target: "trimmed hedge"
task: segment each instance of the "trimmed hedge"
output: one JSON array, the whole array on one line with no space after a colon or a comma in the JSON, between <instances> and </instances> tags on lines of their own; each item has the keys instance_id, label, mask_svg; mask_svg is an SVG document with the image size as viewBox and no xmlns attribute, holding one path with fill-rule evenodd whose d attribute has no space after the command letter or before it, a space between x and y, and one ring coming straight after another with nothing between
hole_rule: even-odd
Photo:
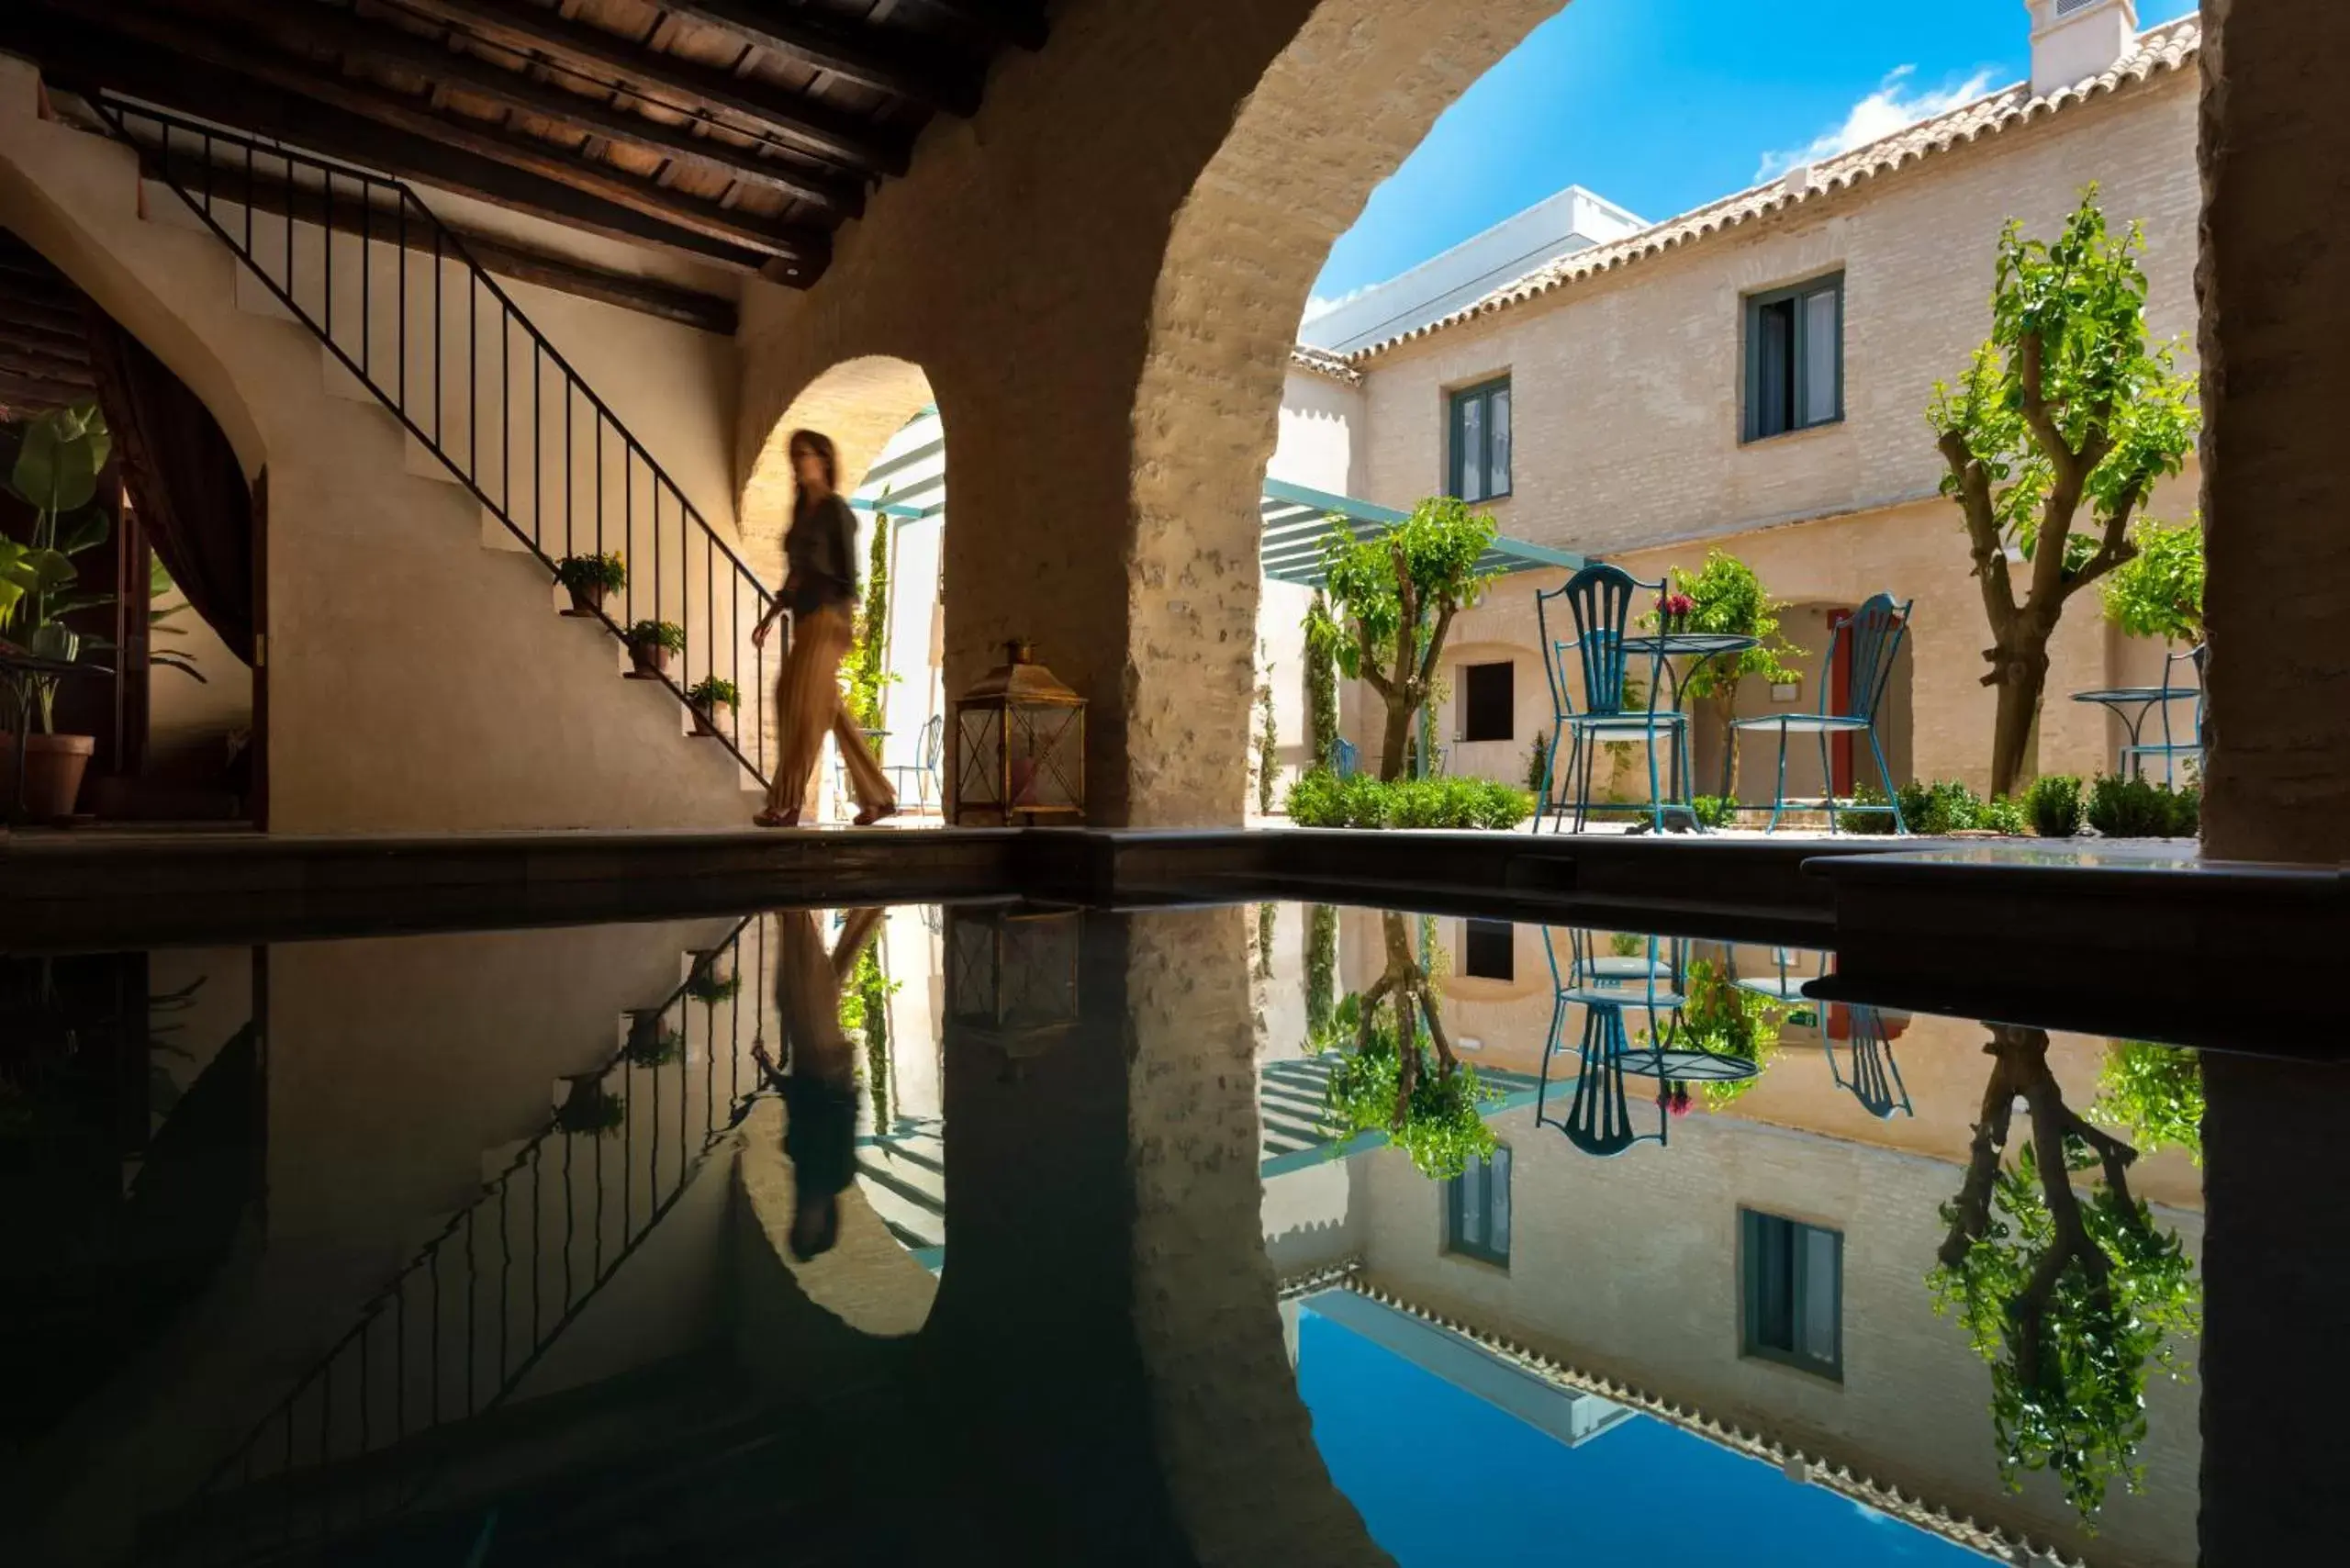
<instances>
[{"instance_id":1,"label":"trimmed hedge","mask_svg":"<svg viewBox=\"0 0 2350 1568\"><path fill-rule=\"evenodd\" d=\"M2199 789L2190 784L2175 790L2167 784L2157 785L2140 778L2100 776L2091 784L2087 811L2087 822L2100 834L2111 837L2193 837L2199 833Z\"/></svg>"},{"instance_id":2,"label":"trimmed hedge","mask_svg":"<svg viewBox=\"0 0 2350 1568\"><path fill-rule=\"evenodd\" d=\"M1529 793L1503 783L1473 778L1442 778L1383 782L1361 774L1342 779L1330 770L1316 768L1300 777L1289 790L1285 808L1292 824L1304 827L1512 829L1533 814L1533 798Z\"/></svg>"}]
</instances>

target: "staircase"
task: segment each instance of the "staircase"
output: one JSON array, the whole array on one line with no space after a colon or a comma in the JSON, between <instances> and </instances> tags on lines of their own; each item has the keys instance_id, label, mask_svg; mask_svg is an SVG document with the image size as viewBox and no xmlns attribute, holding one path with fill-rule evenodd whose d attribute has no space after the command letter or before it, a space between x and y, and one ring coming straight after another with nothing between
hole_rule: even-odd
<instances>
[{"instance_id":1,"label":"staircase","mask_svg":"<svg viewBox=\"0 0 2350 1568\"><path fill-rule=\"evenodd\" d=\"M1266 1062L1259 1070L1260 1161L1269 1161L1316 1148L1333 1141L1325 1129L1327 1090L1332 1066L1326 1058L1312 1057Z\"/></svg>"},{"instance_id":2,"label":"staircase","mask_svg":"<svg viewBox=\"0 0 2350 1568\"><path fill-rule=\"evenodd\" d=\"M358 1312L355 1322L215 1466L187 1506L141 1526L160 1562L208 1564L255 1562L315 1551L348 1532L372 1533L435 1503L456 1455L478 1449L476 1435L526 1416L541 1401L518 1393L693 1187L710 1155L746 1114L761 1081L750 1047L762 1030L758 989L742 980L758 970L764 944L755 919L740 923L718 946L692 955L684 978L661 1006L631 1014L617 1027L624 1041L604 1068L556 1084L546 1121L532 1137L484 1152L482 1186Z\"/></svg>"},{"instance_id":3,"label":"staircase","mask_svg":"<svg viewBox=\"0 0 2350 1568\"><path fill-rule=\"evenodd\" d=\"M773 598L670 474L457 237L401 182L105 95L85 100L95 118L58 118L30 66L0 58L0 215L172 364L220 417L249 462L267 462L272 826L285 830L712 826L739 823L771 769L773 739L759 718L775 664L747 635ZM565 330L610 379L643 341L648 365L697 396L714 375L673 329L584 304ZM625 557L625 586L568 621L556 618L558 563L609 552ZM722 490L725 437L699 412L686 415L704 491ZM634 668L623 651L637 623L666 623L673 647L655 668ZM698 722L687 696L710 680L730 684L744 705ZM629 386L641 411L672 408Z\"/></svg>"},{"instance_id":4,"label":"staircase","mask_svg":"<svg viewBox=\"0 0 2350 1568\"><path fill-rule=\"evenodd\" d=\"M855 1174L860 1192L894 1237L926 1266L935 1269L943 1263L946 1238L945 1148L942 1124L934 1118L900 1118L889 1133L859 1139Z\"/></svg>"}]
</instances>

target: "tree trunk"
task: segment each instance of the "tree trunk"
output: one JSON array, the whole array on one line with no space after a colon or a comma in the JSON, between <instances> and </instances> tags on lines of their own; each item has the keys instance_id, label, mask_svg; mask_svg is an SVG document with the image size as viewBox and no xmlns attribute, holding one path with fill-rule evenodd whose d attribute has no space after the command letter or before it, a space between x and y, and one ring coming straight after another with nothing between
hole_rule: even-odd
<instances>
[{"instance_id":1,"label":"tree trunk","mask_svg":"<svg viewBox=\"0 0 2350 1568\"><path fill-rule=\"evenodd\" d=\"M1722 689L1716 700L1720 723L1725 759L1724 775L1724 797L1734 803L1739 798L1740 757L1737 731L1734 726L1737 714L1738 683L1733 682Z\"/></svg>"},{"instance_id":2,"label":"tree trunk","mask_svg":"<svg viewBox=\"0 0 2350 1568\"><path fill-rule=\"evenodd\" d=\"M2019 628L2019 646L2007 657L2004 678L1998 686L1990 792L1994 796L2013 796L2018 792L2034 734L2048 672L2047 633Z\"/></svg>"},{"instance_id":3,"label":"tree trunk","mask_svg":"<svg viewBox=\"0 0 2350 1568\"><path fill-rule=\"evenodd\" d=\"M1404 775L1406 748L1411 735L1416 707L1399 692L1384 697L1387 711L1379 773L1380 780L1393 782Z\"/></svg>"}]
</instances>

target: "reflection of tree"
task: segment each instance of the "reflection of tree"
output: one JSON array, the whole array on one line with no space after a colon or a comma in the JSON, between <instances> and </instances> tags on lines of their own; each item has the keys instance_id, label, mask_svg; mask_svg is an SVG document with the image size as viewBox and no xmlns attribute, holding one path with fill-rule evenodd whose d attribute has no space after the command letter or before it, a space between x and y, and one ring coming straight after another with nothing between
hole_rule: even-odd
<instances>
[{"instance_id":1,"label":"reflection of tree","mask_svg":"<svg viewBox=\"0 0 2350 1568\"><path fill-rule=\"evenodd\" d=\"M1716 1110L1735 1101L1759 1083L1762 1069L1776 1051L1782 1011L1765 996L1738 986L1729 963L1695 958L1687 963L1684 1001L1672 1045L1755 1063L1757 1071L1748 1078L1706 1082L1700 1087L1707 1108Z\"/></svg>"},{"instance_id":2,"label":"reflection of tree","mask_svg":"<svg viewBox=\"0 0 2350 1568\"><path fill-rule=\"evenodd\" d=\"M1328 1026L1335 1000L1335 980L1339 914L1334 905L1317 904L1311 906L1308 914L1308 941L1305 966L1307 1023L1310 1034L1320 1033Z\"/></svg>"},{"instance_id":3,"label":"reflection of tree","mask_svg":"<svg viewBox=\"0 0 2350 1568\"><path fill-rule=\"evenodd\" d=\"M2143 1151L2152 1152L2169 1146L2183 1148L2199 1166L2202 1159L2200 1134L2204 1100L2199 1057L2190 1050L2136 1041L2114 1041L2098 1079L2098 1096L2088 1111L2090 1118L2126 1133Z\"/></svg>"},{"instance_id":4,"label":"reflection of tree","mask_svg":"<svg viewBox=\"0 0 2350 1568\"><path fill-rule=\"evenodd\" d=\"M1993 1058L1962 1189L1941 1212L1949 1229L1930 1275L1939 1310L1955 1311L1993 1373L1993 1414L2002 1471L2013 1487L2021 1470L2053 1470L2085 1521L2096 1513L2117 1475L2133 1491L2142 1478L2133 1456L2145 1433L2143 1389L2149 1362L2181 1376L2169 1340L2196 1331L2200 1294L2177 1233L2158 1230L2146 1204L2130 1193L2127 1177L2138 1151L2068 1109L2046 1061L2047 1036L2041 1030L1995 1025L1986 1051ZM2029 1137L2011 1167L2003 1159L2018 1099L2028 1112ZM2093 1169L2103 1182L2085 1197L2072 1186L2071 1172Z\"/></svg>"},{"instance_id":5,"label":"reflection of tree","mask_svg":"<svg viewBox=\"0 0 2350 1568\"><path fill-rule=\"evenodd\" d=\"M1387 964L1369 991L1343 998L1326 1024L1314 1029L1307 1045L1312 1052L1335 1052L1325 1110L1338 1135L1385 1130L1427 1177L1444 1180L1461 1174L1471 1158L1491 1153L1496 1140L1479 1114L1481 1103L1491 1096L1475 1071L1458 1062L1427 970L1414 956L1401 914L1382 916Z\"/></svg>"}]
</instances>

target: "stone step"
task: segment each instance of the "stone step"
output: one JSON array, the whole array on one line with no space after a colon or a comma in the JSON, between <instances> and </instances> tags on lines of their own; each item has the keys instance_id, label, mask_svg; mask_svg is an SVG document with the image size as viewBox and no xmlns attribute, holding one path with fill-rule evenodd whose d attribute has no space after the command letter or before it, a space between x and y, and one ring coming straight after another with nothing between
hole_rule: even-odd
<instances>
[{"instance_id":1,"label":"stone step","mask_svg":"<svg viewBox=\"0 0 2350 1568\"><path fill-rule=\"evenodd\" d=\"M911 1249L942 1247L946 1244L944 1213L931 1210L861 1172L856 1184L869 1205L898 1238Z\"/></svg>"}]
</instances>

